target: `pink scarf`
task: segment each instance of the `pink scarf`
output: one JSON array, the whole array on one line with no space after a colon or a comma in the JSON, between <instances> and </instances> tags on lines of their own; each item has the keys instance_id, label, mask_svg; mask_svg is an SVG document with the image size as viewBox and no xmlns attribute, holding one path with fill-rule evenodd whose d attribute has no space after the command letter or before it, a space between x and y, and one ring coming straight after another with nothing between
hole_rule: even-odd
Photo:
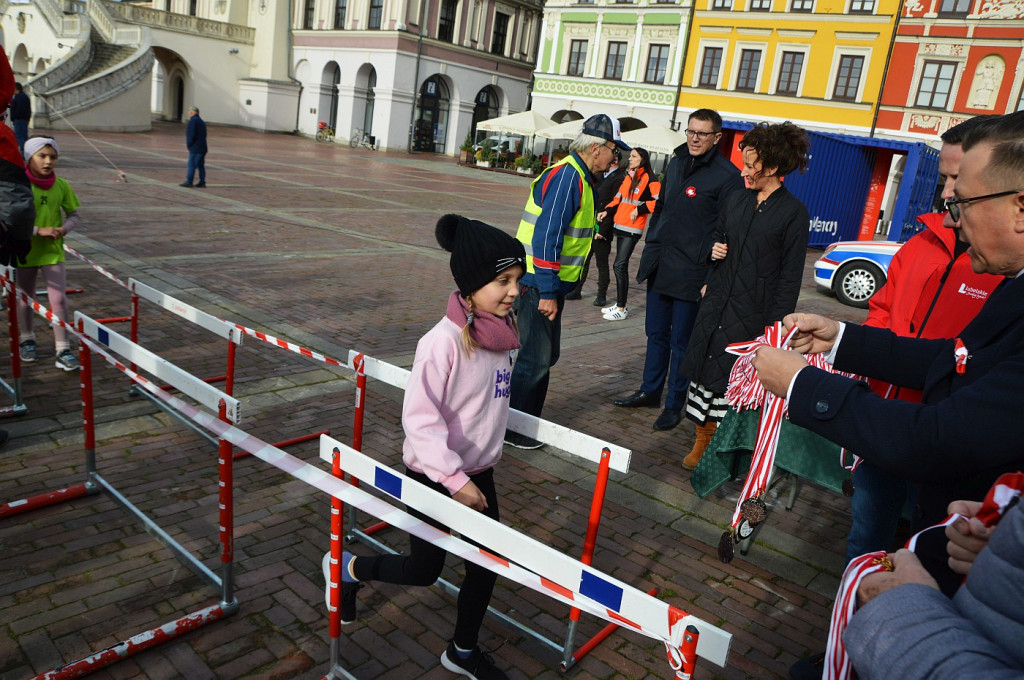
<instances>
[{"instance_id":1,"label":"pink scarf","mask_svg":"<svg viewBox=\"0 0 1024 680\"><path fill-rule=\"evenodd\" d=\"M31 183L43 190L48 190L52 188L56 179L56 174L52 173L46 178L40 178L35 176L27 166L25 172Z\"/></svg>"},{"instance_id":2,"label":"pink scarf","mask_svg":"<svg viewBox=\"0 0 1024 680\"><path fill-rule=\"evenodd\" d=\"M481 311L470 311L467 300L457 291L453 291L448 302L446 316L460 328L470 324L470 337L485 349L497 351L507 351L520 348L520 344L518 334L513 324L511 316L500 317Z\"/></svg>"}]
</instances>

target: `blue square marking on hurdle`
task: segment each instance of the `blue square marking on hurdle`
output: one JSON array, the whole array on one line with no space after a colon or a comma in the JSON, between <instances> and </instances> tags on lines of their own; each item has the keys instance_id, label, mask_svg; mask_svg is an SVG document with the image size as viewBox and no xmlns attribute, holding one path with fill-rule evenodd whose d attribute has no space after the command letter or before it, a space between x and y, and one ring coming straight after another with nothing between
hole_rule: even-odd
<instances>
[{"instance_id":1,"label":"blue square marking on hurdle","mask_svg":"<svg viewBox=\"0 0 1024 680\"><path fill-rule=\"evenodd\" d=\"M98 341L102 343L105 346L109 347L109 333L106 329L102 328L98 328L97 331Z\"/></svg>"},{"instance_id":2,"label":"blue square marking on hurdle","mask_svg":"<svg viewBox=\"0 0 1024 680\"><path fill-rule=\"evenodd\" d=\"M376 467L374 477L374 486L384 492L398 499L402 498L402 479L397 475L381 467Z\"/></svg>"},{"instance_id":3,"label":"blue square marking on hurdle","mask_svg":"<svg viewBox=\"0 0 1024 680\"><path fill-rule=\"evenodd\" d=\"M616 612L620 611L623 593L622 588L611 583L590 572L583 570L580 588L581 594L599 603Z\"/></svg>"}]
</instances>

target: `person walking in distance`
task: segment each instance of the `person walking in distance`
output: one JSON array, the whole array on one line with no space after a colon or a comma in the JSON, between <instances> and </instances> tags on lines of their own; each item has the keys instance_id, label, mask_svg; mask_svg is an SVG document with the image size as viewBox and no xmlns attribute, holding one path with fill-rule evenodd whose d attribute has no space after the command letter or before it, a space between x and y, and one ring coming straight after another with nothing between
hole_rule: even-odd
<instances>
[{"instance_id":1,"label":"person walking in distance","mask_svg":"<svg viewBox=\"0 0 1024 680\"><path fill-rule=\"evenodd\" d=\"M516 316L521 335L522 348L518 355L511 383L511 408L540 417L546 398L551 368L558 361L560 350L561 315L566 295L578 281L592 243L596 214L594 199L594 176L609 169L616 146L627 152L631 149L622 141L618 122L603 113L586 119L580 135L570 144L570 154L534 179L517 235L527 252L527 272L522 281L522 291L516 302ZM527 449L539 448L542 443L521 433L507 431L505 442L512 446Z\"/></svg>"},{"instance_id":2,"label":"person walking in distance","mask_svg":"<svg viewBox=\"0 0 1024 680\"><path fill-rule=\"evenodd\" d=\"M705 283L721 205L729 194L744 188L739 170L716 150L721 137L722 120L717 111L700 108L689 115L686 131L687 142L674 150L666 172L660 195L646 229L645 245L638 268L637 282L647 282L645 329L647 344L641 386L634 393L614 400L615 405L623 407L659 406L667 380L667 391L663 410L652 426L657 430L669 430L680 424L686 400L687 382L680 369L697 312L701 288Z\"/></svg>"},{"instance_id":3,"label":"person walking in distance","mask_svg":"<svg viewBox=\"0 0 1024 680\"><path fill-rule=\"evenodd\" d=\"M29 136L29 124L32 113L31 102L21 83L14 83L15 92L10 102L10 116L18 146L20 153L24 154L24 145Z\"/></svg>"},{"instance_id":4,"label":"person walking in distance","mask_svg":"<svg viewBox=\"0 0 1024 680\"><path fill-rule=\"evenodd\" d=\"M187 179L179 186L188 187L197 187L202 188L206 187L205 156L208 150L207 141L207 131L205 121L200 117L198 108L194 106L189 109L189 118L186 130L186 144L188 151ZM198 183L193 184L194 177L198 171Z\"/></svg>"},{"instance_id":5,"label":"person walking in distance","mask_svg":"<svg viewBox=\"0 0 1024 680\"><path fill-rule=\"evenodd\" d=\"M513 351L521 346L511 311L525 267L525 252L521 243L496 227L455 215L446 215L437 222L435 234L439 245L451 252L450 265L458 289L448 297L446 315L419 341L403 404L402 424L405 434L403 457L407 476L495 520L500 519L493 470L502 456L502 440L509 412L509 386ZM344 551L340 567L342 576L341 623L352 623L356 618L356 594L366 580L425 586L434 583L442 571L447 553L441 548L412 535L408 554L361 557ZM508 678L476 644L497 576L492 571L468 561L458 599L455 632L441 656L442 667L474 680L504 680ZM410 508L409 513L447 533L450 529ZM329 583L330 552L323 557L324 576Z\"/></svg>"}]
</instances>

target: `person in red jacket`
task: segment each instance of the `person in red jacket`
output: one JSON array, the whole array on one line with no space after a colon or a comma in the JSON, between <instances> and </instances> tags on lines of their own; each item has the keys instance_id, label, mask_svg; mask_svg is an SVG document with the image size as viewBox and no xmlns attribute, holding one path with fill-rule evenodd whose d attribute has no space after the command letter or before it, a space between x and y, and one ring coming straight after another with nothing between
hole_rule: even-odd
<instances>
[{"instance_id":1,"label":"person in red jacket","mask_svg":"<svg viewBox=\"0 0 1024 680\"><path fill-rule=\"evenodd\" d=\"M972 271L969 256L964 255L968 245L957 238L957 231L946 213L930 213L917 217L925 229L910 239L895 255L889 267L886 285L869 300L869 313L864 325L887 328L901 336L928 338L955 338L979 311L1001 278L988 274L977 274ZM855 492L851 500L852 524L848 539L847 562L866 552L889 550L892 546L900 513L908 497L915 497L912 485L864 461L853 474ZM942 198L951 198L962 152L961 144L967 132L989 116L979 116L952 127L943 134L939 163L944 182ZM873 391L884 397L915 402L920 402L921 392L869 379Z\"/></svg>"}]
</instances>

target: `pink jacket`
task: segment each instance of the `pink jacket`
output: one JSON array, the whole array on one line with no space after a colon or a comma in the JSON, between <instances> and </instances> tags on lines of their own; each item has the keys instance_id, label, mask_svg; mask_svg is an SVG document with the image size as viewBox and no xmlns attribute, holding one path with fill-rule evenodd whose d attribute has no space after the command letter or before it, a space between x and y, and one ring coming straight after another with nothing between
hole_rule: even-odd
<instances>
[{"instance_id":1,"label":"pink jacket","mask_svg":"<svg viewBox=\"0 0 1024 680\"><path fill-rule=\"evenodd\" d=\"M403 406L403 426L406 437L403 447L403 460L408 467L444 485L452 495L469 482L469 476L495 466L502 455L503 440L509 412L509 384L512 368L511 352L478 348L468 358L461 345L459 327L446 317L440 321L419 340Z\"/></svg>"}]
</instances>

